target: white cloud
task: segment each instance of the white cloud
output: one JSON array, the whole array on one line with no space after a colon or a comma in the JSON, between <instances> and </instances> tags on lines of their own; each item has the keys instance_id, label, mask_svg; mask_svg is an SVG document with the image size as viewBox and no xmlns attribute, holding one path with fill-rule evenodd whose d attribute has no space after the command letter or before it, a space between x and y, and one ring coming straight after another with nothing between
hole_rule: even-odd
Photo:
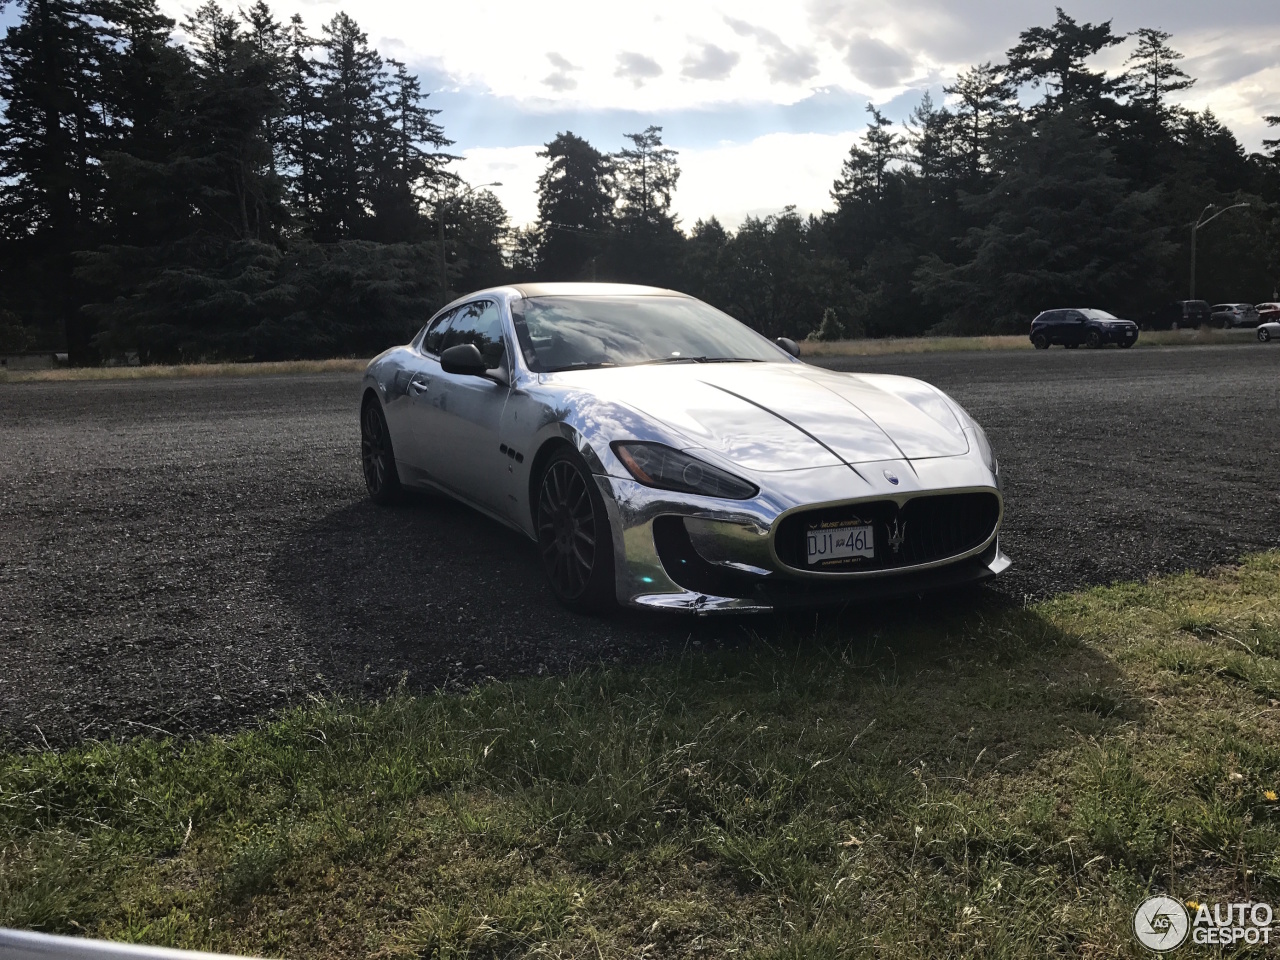
<instances>
[{"instance_id":1,"label":"white cloud","mask_svg":"<svg viewBox=\"0 0 1280 960\"><path fill-rule=\"evenodd\" d=\"M691 52L686 55L683 61L682 75L692 79L709 80L720 80L726 78L742 57L738 52L725 50L713 44L705 43L698 53Z\"/></svg>"},{"instance_id":2,"label":"white cloud","mask_svg":"<svg viewBox=\"0 0 1280 960\"><path fill-rule=\"evenodd\" d=\"M726 228L735 229L747 215L761 216L781 210L785 205L795 205L803 216L833 206L828 194L843 161L860 130L834 134L772 133L742 144L732 143L694 150L674 144L682 171L673 205L687 231L697 220L716 216Z\"/></svg>"},{"instance_id":3,"label":"white cloud","mask_svg":"<svg viewBox=\"0 0 1280 960\"><path fill-rule=\"evenodd\" d=\"M829 135L781 133L770 134L745 143L728 143L706 148L689 148L674 144L682 172L672 204L686 231L698 220L716 216L726 228L735 229L747 215L762 216L779 211L786 205L795 205L803 216L832 207L829 190L849 149L861 130ZM531 224L537 217L537 180L545 168L545 160L536 154L545 147L539 144L500 148L469 149L454 169L472 185L500 181L503 186L491 188L507 209L514 227Z\"/></svg>"}]
</instances>

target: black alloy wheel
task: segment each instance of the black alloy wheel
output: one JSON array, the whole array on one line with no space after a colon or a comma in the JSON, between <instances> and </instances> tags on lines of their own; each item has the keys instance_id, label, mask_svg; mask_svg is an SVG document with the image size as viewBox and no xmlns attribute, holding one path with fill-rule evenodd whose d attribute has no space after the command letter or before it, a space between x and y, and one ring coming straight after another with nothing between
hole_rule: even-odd
<instances>
[{"instance_id":1,"label":"black alloy wheel","mask_svg":"<svg viewBox=\"0 0 1280 960\"><path fill-rule=\"evenodd\" d=\"M535 517L539 550L550 586L559 600L571 609L605 611L616 605L611 532L603 500L586 465L575 451L564 448L552 455L538 483Z\"/></svg>"},{"instance_id":2,"label":"black alloy wheel","mask_svg":"<svg viewBox=\"0 0 1280 960\"><path fill-rule=\"evenodd\" d=\"M1038 333L1031 339L1035 349L1041 350L1048 349L1050 345L1048 338L1044 333Z\"/></svg>"},{"instance_id":3,"label":"black alloy wheel","mask_svg":"<svg viewBox=\"0 0 1280 960\"><path fill-rule=\"evenodd\" d=\"M1102 345L1102 341L1100 333L1096 330L1093 330L1088 333L1086 340L1088 347L1096 349Z\"/></svg>"},{"instance_id":4,"label":"black alloy wheel","mask_svg":"<svg viewBox=\"0 0 1280 960\"><path fill-rule=\"evenodd\" d=\"M361 456L363 471L369 495L374 502L383 505L391 504L399 498L401 490L390 433L383 413L377 400L371 397L364 404L361 417Z\"/></svg>"}]
</instances>

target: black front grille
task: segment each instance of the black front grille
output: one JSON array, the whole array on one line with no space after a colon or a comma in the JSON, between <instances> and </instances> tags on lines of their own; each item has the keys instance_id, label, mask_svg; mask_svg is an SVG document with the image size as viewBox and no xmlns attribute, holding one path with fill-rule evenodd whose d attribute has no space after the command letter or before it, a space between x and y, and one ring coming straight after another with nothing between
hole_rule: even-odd
<instances>
[{"instance_id":1,"label":"black front grille","mask_svg":"<svg viewBox=\"0 0 1280 960\"><path fill-rule=\"evenodd\" d=\"M790 515L779 523L774 548L782 562L798 570L839 573L915 566L955 557L976 549L991 537L999 520L1000 502L996 493L976 492L919 496L909 500L900 508L892 500L873 501L844 506L802 511ZM855 557L829 561L820 567L807 564L807 537L824 526L869 525L873 527L874 557Z\"/></svg>"}]
</instances>

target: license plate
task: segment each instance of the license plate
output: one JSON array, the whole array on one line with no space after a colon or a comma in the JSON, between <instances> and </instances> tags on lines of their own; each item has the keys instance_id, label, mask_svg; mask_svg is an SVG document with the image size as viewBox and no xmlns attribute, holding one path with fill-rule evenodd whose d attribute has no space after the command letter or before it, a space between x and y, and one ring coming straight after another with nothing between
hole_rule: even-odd
<instances>
[{"instance_id":1,"label":"license plate","mask_svg":"<svg viewBox=\"0 0 1280 960\"><path fill-rule=\"evenodd\" d=\"M831 561L859 557L874 558L873 525L857 525L855 526L836 526L814 529L807 531L807 564L812 565L820 565Z\"/></svg>"}]
</instances>

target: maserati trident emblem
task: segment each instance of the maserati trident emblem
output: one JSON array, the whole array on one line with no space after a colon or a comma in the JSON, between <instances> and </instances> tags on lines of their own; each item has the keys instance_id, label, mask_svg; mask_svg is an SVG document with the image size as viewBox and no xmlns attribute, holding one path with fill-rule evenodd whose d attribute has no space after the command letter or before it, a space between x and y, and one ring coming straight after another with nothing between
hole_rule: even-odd
<instances>
[{"instance_id":1,"label":"maserati trident emblem","mask_svg":"<svg viewBox=\"0 0 1280 960\"><path fill-rule=\"evenodd\" d=\"M895 519L892 526L888 531L889 535L888 543L893 553L897 555L900 551L905 539L905 535L906 523L901 523L899 519Z\"/></svg>"},{"instance_id":2,"label":"maserati trident emblem","mask_svg":"<svg viewBox=\"0 0 1280 960\"><path fill-rule=\"evenodd\" d=\"M887 469L883 471L885 477L892 485L899 485L899 478L892 472Z\"/></svg>"}]
</instances>

